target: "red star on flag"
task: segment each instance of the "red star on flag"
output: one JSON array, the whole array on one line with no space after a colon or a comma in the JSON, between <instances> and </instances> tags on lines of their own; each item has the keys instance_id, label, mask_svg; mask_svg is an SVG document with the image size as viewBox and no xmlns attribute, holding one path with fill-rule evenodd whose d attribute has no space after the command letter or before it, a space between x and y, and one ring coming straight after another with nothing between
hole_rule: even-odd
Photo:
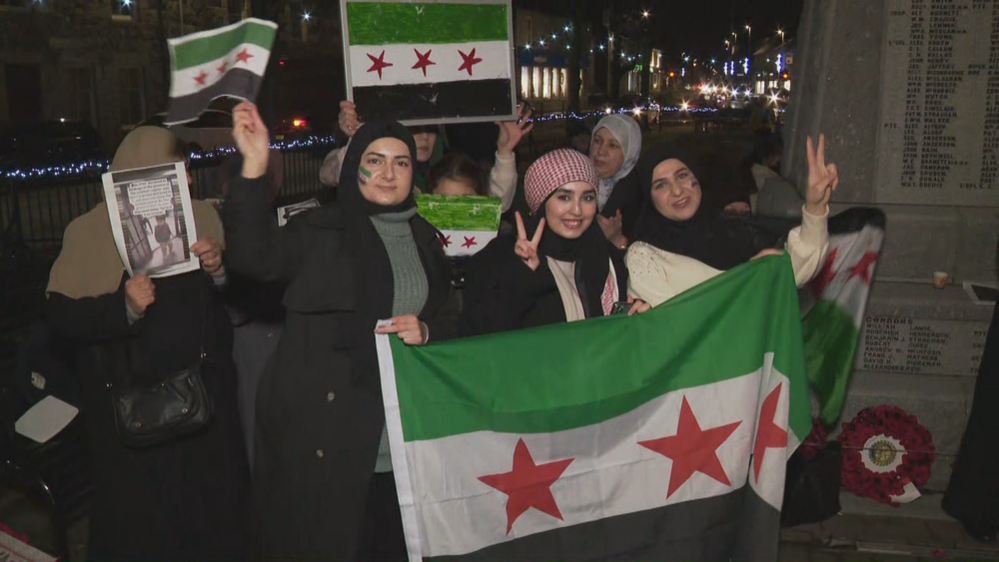
<instances>
[{"instance_id":1,"label":"red star on flag","mask_svg":"<svg viewBox=\"0 0 999 562\"><path fill-rule=\"evenodd\" d=\"M472 68L474 64L480 63L483 59L475 57L476 49L473 48L470 54L467 54L459 50L459 53L463 59L463 64L458 68L459 72L463 70L467 71L469 76L472 76Z\"/></svg>"},{"instance_id":2,"label":"red star on flag","mask_svg":"<svg viewBox=\"0 0 999 562\"><path fill-rule=\"evenodd\" d=\"M512 471L506 473L489 475L479 477L480 481L508 496L506 510L508 519L507 534L509 534L513 524L522 514L532 507L542 512L562 520L563 518L549 487L558 480L574 458L565 459L537 465L523 440L519 439L514 451Z\"/></svg>"},{"instance_id":3,"label":"red star on flag","mask_svg":"<svg viewBox=\"0 0 999 562\"><path fill-rule=\"evenodd\" d=\"M443 235L439 235L439 238L442 244L442 246L446 248L450 246L451 242L451 236L449 235L445 236Z\"/></svg>"},{"instance_id":4,"label":"red star on flag","mask_svg":"<svg viewBox=\"0 0 999 562\"><path fill-rule=\"evenodd\" d=\"M706 430L702 430L684 395L676 435L653 440L641 441L638 444L671 459L672 464L667 495L667 499L696 472L700 472L726 485L731 485L718 457L716 451L743 422L739 421Z\"/></svg>"},{"instance_id":5,"label":"red star on flag","mask_svg":"<svg viewBox=\"0 0 999 562\"><path fill-rule=\"evenodd\" d=\"M220 75L225 73L226 70L228 66L228 62L227 61L223 61L221 65L216 69L219 73Z\"/></svg>"},{"instance_id":6,"label":"red star on flag","mask_svg":"<svg viewBox=\"0 0 999 562\"><path fill-rule=\"evenodd\" d=\"M848 280L858 275L869 286L872 280L871 267L876 261L879 255L878 252L867 251L863 255L859 262L851 268Z\"/></svg>"},{"instance_id":7,"label":"red star on flag","mask_svg":"<svg viewBox=\"0 0 999 562\"><path fill-rule=\"evenodd\" d=\"M836 257L838 250L838 246L830 252L822 268L811 283L811 291L817 299L833 279L838 271L833 271L833 263Z\"/></svg>"},{"instance_id":8,"label":"red star on flag","mask_svg":"<svg viewBox=\"0 0 999 562\"><path fill-rule=\"evenodd\" d=\"M786 448L788 439L788 432L773 422L779 400L782 382L767 397L764 401L761 409L753 453L753 466L756 480L759 481L759 475L766 449L771 448Z\"/></svg>"},{"instance_id":9,"label":"red star on flag","mask_svg":"<svg viewBox=\"0 0 999 562\"><path fill-rule=\"evenodd\" d=\"M462 247L467 248L477 245L477 243L474 236L470 238L466 236L463 236L464 240L463 244L462 242Z\"/></svg>"},{"instance_id":10,"label":"red star on flag","mask_svg":"<svg viewBox=\"0 0 999 562\"><path fill-rule=\"evenodd\" d=\"M382 78L382 69L388 67L393 66L393 64L384 61L385 51L384 49L377 58L370 54L366 54L373 63L371 67L366 72L372 72L377 71L379 76L380 81Z\"/></svg>"},{"instance_id":11,"label":"red star on flag","mask_svg":"<svg viewBox=\"0 0 999 562\"><path fill-rule=\"evenodd\" d=\"M209 75L202 70L198 75L194 77L194 79L200 86L204 86L206 79Z\"/></svg>"},{"instance_id":12,"label":"red star on flag","mask_svg":"<svg viewBox=\"0 0 999 562\"><path fill-rule=\"evenodd\" d=\"M241 52L237 54L236 60L236 64L243 62L244 64L248 64L248 60L255 56L247 52L249 51L245 47Z\"/></svg>"},{"instance_id":13,"label":"red star on flag","mask_svg":"<svg viewBox=\"0 0 999 562\"><path fill-rule=\"evenodd\" d=\"M422 70L425 78L427 74L427 66L432 65L436 65L436 62L430 61L429 57L432 51L433 50L428 50L425 54L421 54L418 50L414 48L414 51L418 59L417 63L411 69L416 69L418 68Z\"/></svg>"}]
</instances>

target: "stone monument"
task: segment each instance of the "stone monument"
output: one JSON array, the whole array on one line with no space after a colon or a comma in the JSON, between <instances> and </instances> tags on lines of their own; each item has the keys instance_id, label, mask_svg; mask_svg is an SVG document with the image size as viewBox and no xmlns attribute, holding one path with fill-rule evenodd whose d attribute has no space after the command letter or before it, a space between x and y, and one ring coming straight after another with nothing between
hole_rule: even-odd
<instances>
[{"instance_id":1,"label":"stone monument","mask_svg":"<svg viewBox=\"0 0 999 562\"><path fill-rule=\"evenodd\" d=\"M843 510L942 518L939 492L945 491L970 407L978 364L992 311L991 305L976 304L961 287L964 282L996 284L999 200L999 0L806 0L798 35L791 104L786 115L784 173L802 186L806 177L805 137L825 133L828 159L838 164L840 183L831 212L858 205L880 207L887 215L886 237L877 268L842 422L850 421L862 408L884 404L896 405L917 417L932 435L936 458L922 496L898 510L847 494L842 495ZM949 281L943 289L933 287L934 272L946 272Z\"/></svg>"}]
</instances>

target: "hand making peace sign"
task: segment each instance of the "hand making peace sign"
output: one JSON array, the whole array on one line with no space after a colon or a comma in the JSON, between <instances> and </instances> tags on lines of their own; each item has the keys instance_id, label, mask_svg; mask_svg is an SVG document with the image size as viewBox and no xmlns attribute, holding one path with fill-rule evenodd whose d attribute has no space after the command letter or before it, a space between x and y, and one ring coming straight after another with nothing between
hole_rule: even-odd
<instances>
[{"instance_id":1,"label":"hand making peace sign","mask_svg":"<svg viewBox=\"0 0 999 562\"><path fill-rule=\"evenodd\" d=\"M821 216L826 214L828 204L831 194L838 186L838 176L836 164L825 164L825 142L824 135L820 135L817 152L812 139L809 135L807 142L807 158L809 171L805 210L812 215Z\"/></svg>"},{"instance_id":2,"label":"hand making peace sign","mask_svg":"<svg viewBox=\"0 0 999 562\"><path fill-rule=\"evenodd\" d=\"M524 260L525 264L533 270L536 270L540 263L540 260L537 252L543 232L546 220L542 218L537 227L533 236L530 240L527 238L525 226L520 213L517 211L516 216L518 236L515 248L515 252L517 256Z\"/></svg>"}]
</instances>

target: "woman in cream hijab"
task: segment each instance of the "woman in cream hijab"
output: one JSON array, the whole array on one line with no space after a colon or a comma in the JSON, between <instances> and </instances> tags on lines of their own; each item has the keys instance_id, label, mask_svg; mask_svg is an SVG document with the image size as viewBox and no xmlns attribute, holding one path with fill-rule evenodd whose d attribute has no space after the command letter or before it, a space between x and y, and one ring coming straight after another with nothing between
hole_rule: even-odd
<instances>
[{"instance_id":1,"label":"woman in cream hijab","mask_svg":"<svg viewBox=\"0 0 999 562\"><path fill-rule=\"evenodd\" d=\"M68 225L61 252L52 269L47 290L46 319L54 333L78 348L77 369L91 444L94 490L87 560L241 560L243 543L241 515L249 481L236 405L236 380L231 359L231 327L218 294L227 283L222 259L223 231L217 212L204 201L192 201L199 241L190 250L201 259L202 270L154 280L140 274L128 278L116 249L105 202ZM201 373L212 402L213 416L210 426L199 434L143 449L127 449L117 434L109 385L152 384L166 375L198 364L202 349L210 365ZM123 141L112 162L111 171L165 164L184 160L183 147L176 137L165 129L144 127L132 131Z\"/></svg>"}]
</instances>

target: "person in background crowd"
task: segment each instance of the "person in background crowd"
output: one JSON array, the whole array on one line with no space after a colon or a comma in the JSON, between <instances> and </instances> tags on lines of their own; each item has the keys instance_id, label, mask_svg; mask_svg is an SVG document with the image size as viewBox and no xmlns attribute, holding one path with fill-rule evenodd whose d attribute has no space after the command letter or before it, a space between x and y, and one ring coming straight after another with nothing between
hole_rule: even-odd
<instances>
[{"instance_id":1,"label":"person in background crowd","mask_svg":"<svg viewBox=\"0 0 999 562\"><path fill-rule=\"evenodd\" d=\"M995 440L999 427L999 410L996 406L999 401L999 306L994 306L992 319L988 331L974 390L971 412L962 439L952 475L942 502L942 509L960 522L971 536L980 542L995 543L999 530L999 481L996 477L999 472L999 454ZM996 268L999 269L999 246L996 250Z\"/></svg>"},{"instance_id":2,"label":"person in background crowd","mask_svg":"<svg viewBox=\"0 0 999 562\"><path fill-rule=\"evenodd\" d=\"M613 245L622 250L627 248L628 242L623 215L637 215L639 208L638 190L627 178L634 168L641 154L642 139L640 126L630 115L612 114L602 118L594 128L589 150L589 155L599 177L597 222L607 238Z\"/></svg>"},{"instance_id":3,"label":"person in background crowd","mask_svg":"<svg viewBox=\"0 0 999 562\"><path fill-rule=\"evenodd\" d=\"M465 299L458 330L461 335L470 336L609 315L625 294L627 284L626 269L621 259L621 253L608 243L593 220L597 212L597 175L587 157L572 149L558 149L541 157L529 168L525 177L525 194L533 215L527 226L517 212L517 236L499 236L469 261L465 293ZM646 311L649 306L639 300L631 305L629 314Z\"/></svg>"},{"instance_id":4,"label":"person in background crowd","mask_svg":"<svg viewBox=\"0 0 999 562\"><path fill-rule=\"evenodd\" d=\"M532 130L531 109L525 105L519 105L517 119L513 121L495 122L499 128L495 164L489 173L489 195L501 198L503 213L510 209L516 192L517 178L516 160L514 151L522 138ZM427 188L426 175L430 167L444 155L444 139L437 126L424 126L411 128L417 147L418 159L414 166L414 183L418 191ZM324 160L320 173L320 181L325 185L337 185L346 147L330 152ZM340 129L351 138L362 125L358 118L355 105L349 101L342 101L339 119Z\"/></svg>"},{"instance_id":5,"label":"person in background crowd","mask_svg":"<svg viewBox=\"0 0 999 562\"><path fill-rule=\"evenodd\" d=\"M284 315L281 298L286 286L281 281L261 282L232 272L227 292L226 305L234 327L233 348L233 358L239 379L238 392L238 403L245 444L251 470L254 462L254 444L257 391L267 362L275 350L280 339ZM272 217L276 222L276 210L273 203L281 187L283 163L281 153L275 150L269 152L267 172L270 190ZM222 165L218 183L222 196L226 195L233 180L241 175L243 157L237 152Z\"/></svg>"},{"instance_id":6,"label":"person in background crowd","mask_svg":"<svg viewBox=\"0 0 999 562\"><path fill-rule=\"evenodd\" d=\"M788 217L800 217L804 200L792 183L780 176L783 147L780 137L776 135L770 135L760 140L742 166L744 181L748 187L750 208L753 214L765 216Z\"/></svg>"},{"instance_id":7,"label":"person in background crowd","mask_svg":"<svg viewBox=\"0 0 999 562\"><path fill-rule=\"evenodd\" d=\"M447 328L435 318L449 294L450 272L436 230L416 214L412 185L417 149L411 134L397 122L377 120L368 123L354 136L345 157L337 202L295 215L285 227L279 229L271 218L266 172L269 137L253 104L243 103L234 110L234 137L244 161L241 177L235 178L224 206L229 249L228 266L235 271L260 280L285 280L288 284L283 301L286 311L282 339L262 379L257 406L256 452L254 473L255 533L261 558L285 560L407 560L407 555L384 420L374 333L394 334L410 346L448 338ZM389 324L376 328L376 322L387 318Z\"/></svg>"},{"instance_id":8,"label":"person in background crowd","mask_svg":"<svg viewBox=\"0 0 999 562\"><path fill-rule=\"evenodd\" d=\"M574 118L568 120L566 131L567 139L566 148L574 149L584 154L589 154L590 147L593 133L587 126L583 119Z\"/></svg>"},{"instance_id":9,"label":"person in background crowd","mask_svg":"<svg viewBox=\"0 0 999 562\"><path fill-rule=\"evenodd\" d=\"M243 514L250 483L236 403L236 378L231 359L231 328L218 292L227 280L222 260L223 230L216 211L206 202L191 200L199 240L190 249L200 259L202 270L153 280L139 273L128 279L116 248L105 202L68 225L61 252L51 270L45 309L47 322L54 334L81 348L78 372L91 445L94 486L87 559L94 561L244 560ZM203 349L212 366L200 371L214 407L211 424L205 432L139 450L126 447L117 432L109 385L153 383L160 377L197 365ZM183 146L171 132L158 127L139 127L123 140L110 167L112 171L167 164L185 160Z\"/></svg>"},{"instance_id":10,"label":"person in background crowd","mask_svg":"<svg viewBox=\"0 0 999 562\"><path fill-rule=\"evenodd\" d=\"M650 150L639 165L639 178L648 198L639 224L637 241L629 249L626 257L630 278L630 294L655 306L725 271L752 259L782 252L759 240L747 223L736 218L728 218L701 208L701 188L689 156L671 144L663 144ZM808 141L808 192L801 225L789 233L785 247L790 255L797 284L800 288L815 275L824 261L828 248L827 220L829 199L839 182L835 164L826 164L824 153L825 141L822 135L816 152L810 137Z\"/></svg>"},{"instance_id":11,"label":"person in background crowd","mask_svg":"<svg viewBox=\"0 0 999 562\"><path fill-rule=\"evenodd\" d=\"M433 194L439 195L488 196L483 171L475 161L459 152L453 152L446 155L428 170L428 186Z\"/></svg>"}]
</instances>

